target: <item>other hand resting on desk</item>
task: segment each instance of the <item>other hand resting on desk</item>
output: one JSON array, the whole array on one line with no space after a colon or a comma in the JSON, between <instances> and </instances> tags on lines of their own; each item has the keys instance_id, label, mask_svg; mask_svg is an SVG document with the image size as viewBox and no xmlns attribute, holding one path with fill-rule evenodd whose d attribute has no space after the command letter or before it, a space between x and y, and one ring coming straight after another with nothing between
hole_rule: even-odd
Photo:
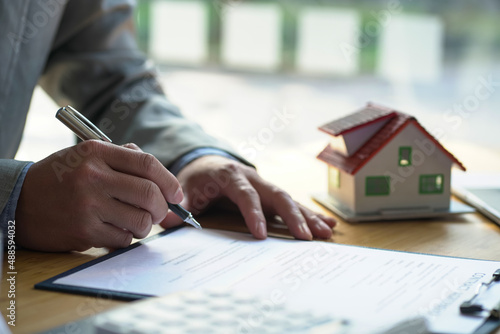
<instances>
[{"instance_id":1,"label":"other hand resting on desk","mask_svg":"<svg viewBox=\"0 0 500 334\"><path fill-rule=\"evenodd\" d=\"M261 178L257 173L255 169L233 160L221 156L209 155L195 160L182 169L177 176L183 188L185 196L182 205L194 214L198 213L219 200L225 198L234 203L242 214L249 229L255 238L263 239L267 236L265 215L279 215L288 226L292 235L299 239L310 240L314 237L323 238L329 238L332 234L332 228L336 223L333 218L317 214L296 202L287 193ZM160 225L166 228L180 224L182 220L170 211L166 218Z\"/></svg>"}]
</instances>

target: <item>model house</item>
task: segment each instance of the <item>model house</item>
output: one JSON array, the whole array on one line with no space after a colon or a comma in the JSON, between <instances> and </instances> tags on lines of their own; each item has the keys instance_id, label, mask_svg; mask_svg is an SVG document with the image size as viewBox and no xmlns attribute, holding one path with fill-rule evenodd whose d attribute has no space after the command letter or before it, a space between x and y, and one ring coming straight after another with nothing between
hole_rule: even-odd
<instances>
[{"instance_id":1,"label":"model house","mask_svg":"<svg viewBox=\"0 0 500 334\"><path fill-rule=\"evenodd\" d=\"M321 126L320 130L332 136L330 143L317 157L328 164L328 197L337 208L354 216L373 215L387 215L404 213L408 215L425 216L425 213L440 212L447 212L450 205L450 180L452 164L465 171L465 167L410 115L388 108L369 103L366 107L350 115Z\"/></svg>"}]
</instances>

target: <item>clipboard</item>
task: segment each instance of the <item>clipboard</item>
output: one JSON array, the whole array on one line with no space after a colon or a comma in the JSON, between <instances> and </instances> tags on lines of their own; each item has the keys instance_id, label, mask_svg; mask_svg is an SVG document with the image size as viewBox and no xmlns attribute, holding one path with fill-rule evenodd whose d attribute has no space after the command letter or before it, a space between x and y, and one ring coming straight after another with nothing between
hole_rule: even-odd
<instances>
[{"instance_id":1,"label":"clipboard","mask_svg":"<svg viewBox=\"0 0 500 334\"><path fill-rule=\"evenodd\" d=\"M107 261L129 252L131 253L139 251L141 246L153 243L159 243L163 240L157 240L173 233L179 231L175 238L170 240L169 247L172 245L172 240L176 240L185 244L185 239L179 241L179 238L195 238L203 233L210 233L216 235L220 234L225 236L226 240L239 239L245 241L260 242L244 234L233 232L225 232L212 230L208 230L203 232L195 231L190 228L177 227L163 232L136 243L124 249L119 250L79 266L35 285L35 289L40 289L115 299L130 301L159 295L152 293L141 293L126 291L118 291L107 289L61 284L56 281L67 278L70 275L91 269L97 265L103 264ZM288 240L271 240L265 241L263 245L277 243L289 243L290 247L295 247L300 244L305 245L323 244L327 247L338 247L349 253L363 252L366 254L376 252L388 254L393 254L396 258L415 257L425 257L430 262L434 261L454 262L459 264L470 263L482 264L483 268L489 267L493 271L493 266L500 266L500 262L496 261L488 261L423 254L392 251L348 245L329 244L321 242L304 242ZM486 320L481 319L481 325L476 327L474 333L477 334L488 333L500 326L500 321L492 317Z\"/></svg>"},{"instance_id":2,"label":"clipboard","mask_svg":"<svg viewBox=\"0 0 500 334\"><path fill-rule=\"evenodd\" d=\"M64 292L74 294L83 295L101 298L105 298L126 301L132 301L155 296L151 294L146 294L122 292L113 290L82 287L70 285L57 284L56 281L59 279L106 261L121 254L126 253L149 242L174 232L184 226L178 226L164 231L137 242L125 248L117 250L78 266L74 268L34 285L35 289L45 290L59 292Z\"/></svg>"},{"instance_id":3,"label":"clipboard","mask_svg":"<svg viewBox=\"0 0 500 334\"><path fill-rule=\"evenodd\" d=\"M460 308L460 312L465 316L474 316L483 312L489 313L489 317L485 323L475 332L476 334L489 333L498 328L500 320L500 299L496 298L493 300L489 300L489 305L485 305L481 300L481 296L484 301L484 296L491 292L490 288L495 287L500 291L500 268L492 274L490 281L481 283L478 287L474 295L469 299L461 303Z\"/></svg>"}]
</instances>

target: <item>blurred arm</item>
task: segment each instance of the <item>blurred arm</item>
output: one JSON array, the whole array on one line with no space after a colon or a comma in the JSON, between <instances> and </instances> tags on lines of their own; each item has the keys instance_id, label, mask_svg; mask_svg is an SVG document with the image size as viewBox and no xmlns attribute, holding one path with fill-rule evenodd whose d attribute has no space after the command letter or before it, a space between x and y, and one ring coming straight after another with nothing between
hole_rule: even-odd
<instances>
[{"instance_id":1,"label":"blurred arm","mask_svg":"<svg viewBox=\"0 0 500 334\"><path fill-rule=\"evenodd\" d=\"M61 105L70 104L85 115L98 126L117 144L132 142L140 146L143 150L156 156L165 166L169 166L185 154L201 147L213 147L229 153L233 156L237 156L228 145L206 134L198 124L185 118L178 109L167 99L158 82L155 71L142 53L138 50L135 40L133 21L133 7L129 1L116 1L90 0L86 2L69 0L41 82L42 87Z\"/></svg>"}]
</instances>

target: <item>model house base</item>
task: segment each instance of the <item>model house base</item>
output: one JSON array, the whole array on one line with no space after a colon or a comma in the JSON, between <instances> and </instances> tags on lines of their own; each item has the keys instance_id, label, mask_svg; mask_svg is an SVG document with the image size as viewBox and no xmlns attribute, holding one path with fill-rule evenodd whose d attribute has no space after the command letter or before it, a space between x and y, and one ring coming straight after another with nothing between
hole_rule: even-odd
<instances>
[{"instance_id":1,"label":"model house base","mask_svg":"<svg viewBox=\"0 0 500 334\"><path fill-rule=\"evenodd\" d=\"M317 193L312 196L314 201L326 208L339 217L344 221L351 223L374 221L405 220L410 219L418 219L437 218L452 215L468 213L472 213L476 210L468 205L462 203L455 200L451 199L449 208L443 209L436 209L432 210L427 208L423 208L419 209L415 208L402 208L398 210L382 211L360 214L355 213L344 206L327 193Z\"/></svg>"}]
</instances>

